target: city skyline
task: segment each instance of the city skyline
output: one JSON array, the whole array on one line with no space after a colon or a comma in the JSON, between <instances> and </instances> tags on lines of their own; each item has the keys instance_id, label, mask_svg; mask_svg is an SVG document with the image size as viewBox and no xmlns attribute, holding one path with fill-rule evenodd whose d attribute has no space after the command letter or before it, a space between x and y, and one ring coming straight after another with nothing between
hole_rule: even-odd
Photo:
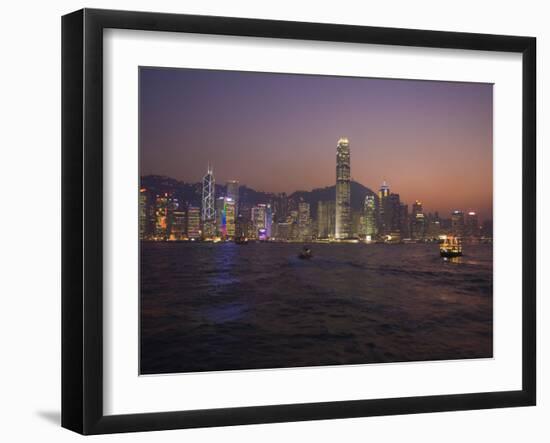
<instances>
[{"instance_id":1,"label":"city skyline","mask_svg":"<svg viewBox=\"0 0 550 443\"><path fill-rule=\"evenodd\" d=\"M140 68L140 175L164 175L188 182L200 182L207 164L211 162L219 184L234 179L254 190L277 193L322 188L334 184L334 140L346 135L353 144L354 166L350 179L361 183L376 192L384 180L400 192L402 201L411 203L420 198L430 210L446 214L459 207L465 211L474 209L485 219L492 219L492 85L484 84L378 79L175 69Z\"/></svg>"}]
</instances>

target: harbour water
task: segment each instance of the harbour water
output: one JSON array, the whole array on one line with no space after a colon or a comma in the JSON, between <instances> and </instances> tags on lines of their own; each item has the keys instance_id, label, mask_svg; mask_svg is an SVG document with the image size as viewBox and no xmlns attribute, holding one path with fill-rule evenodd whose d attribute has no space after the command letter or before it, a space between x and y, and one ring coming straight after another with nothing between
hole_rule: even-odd
<instances>
[{"instance_id":1,"label":"harbour water","mask_svg":"<svg viewBox=\"0 0 550 443\"><path fill-rule=\"evenodd\" d=\"M251 243L247 245L162 242L141 242L140 341L140 370L142 374L374 363L492 357L493 348L492 245L465 245L463 257L447 261L440 258L437 244L312 244L313 259L303 261L298 258L302 245L285 243Z\"/></svg>"}]
</instances>

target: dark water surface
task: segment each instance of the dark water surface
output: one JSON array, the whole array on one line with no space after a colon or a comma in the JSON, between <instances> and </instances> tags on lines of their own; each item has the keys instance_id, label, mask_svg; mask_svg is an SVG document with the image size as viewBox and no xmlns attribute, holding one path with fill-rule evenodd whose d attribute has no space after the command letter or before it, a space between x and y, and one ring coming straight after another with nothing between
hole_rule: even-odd
<instances>
[{"instance_id":1,"label":"dark water surface","mask_svg":"<svg viewBox=\"0 0 550 443\"><path fill-rule=\"evenodd\" d=\"M245 245L142 242L141 247L141 336L140 365L142 374L239 369L286 367L492 357L492 245L466 245L463 257L456 262L442 261L436 244L383 245L347 244L312 244L313 260L301 260L297 257L302 245L278 243L257 243Z\"/></svg>"}]
</instances>

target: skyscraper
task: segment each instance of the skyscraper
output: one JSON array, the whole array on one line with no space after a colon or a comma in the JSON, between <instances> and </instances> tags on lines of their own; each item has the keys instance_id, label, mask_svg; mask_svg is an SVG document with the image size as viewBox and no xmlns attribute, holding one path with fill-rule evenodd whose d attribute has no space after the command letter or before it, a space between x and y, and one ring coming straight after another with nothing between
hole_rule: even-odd
<instances>
[{"instance_id":1,"label":"skyscraper","mask_svg":"<svg viewBox=\"0 0 550 443\"><path fill-rule=\"evenodd\" d=\"M423 211L422 201L416 200L412 205L411 221L410 223L411 237L416 240L422 240L425 238L427 231L427 226L428 222Z\"/></svg>"},{"instance_id":2,"label":"skyscraper","mask_svg":"<svg viewBox=\"0 0 550 443\"><path fill-rule=\"evenodd\" d=\"M317 218L317 222L318 234L317 234L319 238L333 238L335 231L335 201L318 201Z\"/></svg>"},{"instance_id":3,"label":"skyscraper","mask_svg":"<svg viewBox=\"0 0 550 443\"><path fill-rule=\"evenodd\" d=\"M234 203L235 207L235 216L237 217L239 213L239 181L235 180L230 180L226 182L226 196L230 198L231 198Z\"/></svg>"},{"instance_id":4,"label":"skyscraper","mask_svg":"<svg viewBox=\"0 0 550 443\"><path fill-rule=\"evenodd\" d=\"M264 204L259 204L252 208L252 212L251 216L254 229L253 238L258 238L261 229L265 235L266 229L266 220L267 206Z\"/></svg>"},{"instance_id":5,"label":"skyscraper","mask_svg":"<svg viewBox=\"0 0 550 443\"><path fill-rule=\"evenodd\" d=\"M465 230L466 236L471 237L480 237L480 228L477 215L475 211L470 211L466 214L465 225Z\"/></svg>"},{"instance_id":6,"label":"skyscraper","mask_svg":"<svg viewBox=\"0 0 550 443\"><path fill-rule=\"evenodd\" d=\"M307 241L311 240L311 226L310 211L310 207L309 203L305 202L299 202L298 217L299 239L302 241Z\"/></svg>"},{"instance_id":7,"label":"skyscraper","mask_svg":"<svg viewBox=\"0 0 550 443\"><path fill-rule=\"evenodd\" d=\"M192 206L188 206L187 215L187 235L190 240L196 240L200 239L201 232L200 229L200 208Z\"/></svg>"},{"instance_id":8,"label":"skyscraper","mask_svg":"<svg viewBox=\"0 0 550 443\"><path fill-rule=\"evenodd\" d=\"M350 149L348 138L340 138L337 145L336 168L336 190L335 225L335 239L346 239L351 237L351 203L350 199L351 195Z\"/></svg>"},{"instance_id":9,"label":"skyscraper","mask_svg":"<svg viewBox=\"0 0 550 443\"><path fill-rule=\"evenodd\" d=\"M379 189L379 193L378 195L379 199L378 212L378 233L383 236L388 234L389 230L389 226L387 226L387 216L386 214L387 200L390 194L390 189L385 180Z\"/></svg>"},{"instance_id":10,"label":"skyscraper","mask_svg":"<svg viewBox=\"0 0 550 443\"><path fill-rule=\"evenodd\" d=\"M186 238L187 226L187 218L186 213L183 209L178 209L173 211L170 231L170 240L182 240Z\"/></svg>"},{"instance_id":11,"label":"skyscraper","mask_svg":"<svg viewBox=\"0 0 550 443\"><path fill-rule=\"evenodd\" d=\"M387 225L389 229L389 233L393 235L400 233L400 229L401 225L400 221L401 209L400 197L399 194L391 193L388 197L386 201L385 215L387 220Z\"/></svg>"},{"instance_id":12,"label":"skyscraper","mask_svg":"<svg viewBox=\"0 0 550 443\"><path fill-rule=\"evenodd\" d=\"M155 202L155 231L154 235L156 240L166 240L168 235L168 208L169 198L168 194L157 195Z\"/></svg>"},{"instance_id":13,"label":"skyscraper","mask_svg":"<svg viewBox=\"0 0 550 443\"><path fill-rule=\"evenodd\" d=\"M235 203L231 197L226 197L224 201L225 228L227 239L235 239L236 217L235 218L236 211L236 207Z\"/></svg>"},{"instance_id":14,"label":"skyscraper","mask_svg":"<svg viewBox=\"0 0 550 443\"><path fill-rule=\"evenodd\" d=\"M404 203L400 203L400 225L401 237L402 239L409 238L410 236L410 227L408 209L408 205Z\"/></svg>"},{"instance_id":15,"label":"skyscraper","mask_svg":"<svg viewBox=\"0 0 550 443\"><path fill-rule=\"evenodd\" d=\"M215 200L215 181L212 168L208 164L207 172L202 181L202 199L201 218L203 226L203 237L210 238L214 236L216 223L216 213L214 204Z\"/></svg>"},{"instance_id":16,"label":"skyscraper","mask_svg":"<svg viewBox=\"0 0 550 443\"><path fill-rule=\"evenodd\" d=\"M453 235L459 237L463 237L465 232L464 231L464 214L461 210L456 210L452 212L451 217L451 230Z\"/></svg>"},{"instance_id":17,"label":"skyscraper","mask_svg":"<svg viewBox=\"0 0 550 443\"><path fill-rule=\"evenodd\" d=\"M376 203L374 195L368 195L365 197L364 208L364 216L365 230L366 240L370 241L374 240L377 235L377 227L376 218L377 220L376 211Z\"/></svg>"}]
</instances>

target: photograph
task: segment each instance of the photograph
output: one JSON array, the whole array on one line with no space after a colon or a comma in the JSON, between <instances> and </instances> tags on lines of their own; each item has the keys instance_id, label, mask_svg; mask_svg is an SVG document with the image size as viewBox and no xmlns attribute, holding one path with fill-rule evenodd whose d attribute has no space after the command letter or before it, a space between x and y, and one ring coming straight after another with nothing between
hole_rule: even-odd
<instances>
[{"instance_id":1,"label":"photograph","mask_svg":"<svg viewBox=\"0 0 550 443\"><path fill-rule=\"evenodd\" d=\"M492 155L493 84L193 69L139 67L139 133L140 155L139 221L140 261L140 374L152 374L488 358L493 358L493 272L492 215L493 195Z\"/></svg>"}]
</instances>

